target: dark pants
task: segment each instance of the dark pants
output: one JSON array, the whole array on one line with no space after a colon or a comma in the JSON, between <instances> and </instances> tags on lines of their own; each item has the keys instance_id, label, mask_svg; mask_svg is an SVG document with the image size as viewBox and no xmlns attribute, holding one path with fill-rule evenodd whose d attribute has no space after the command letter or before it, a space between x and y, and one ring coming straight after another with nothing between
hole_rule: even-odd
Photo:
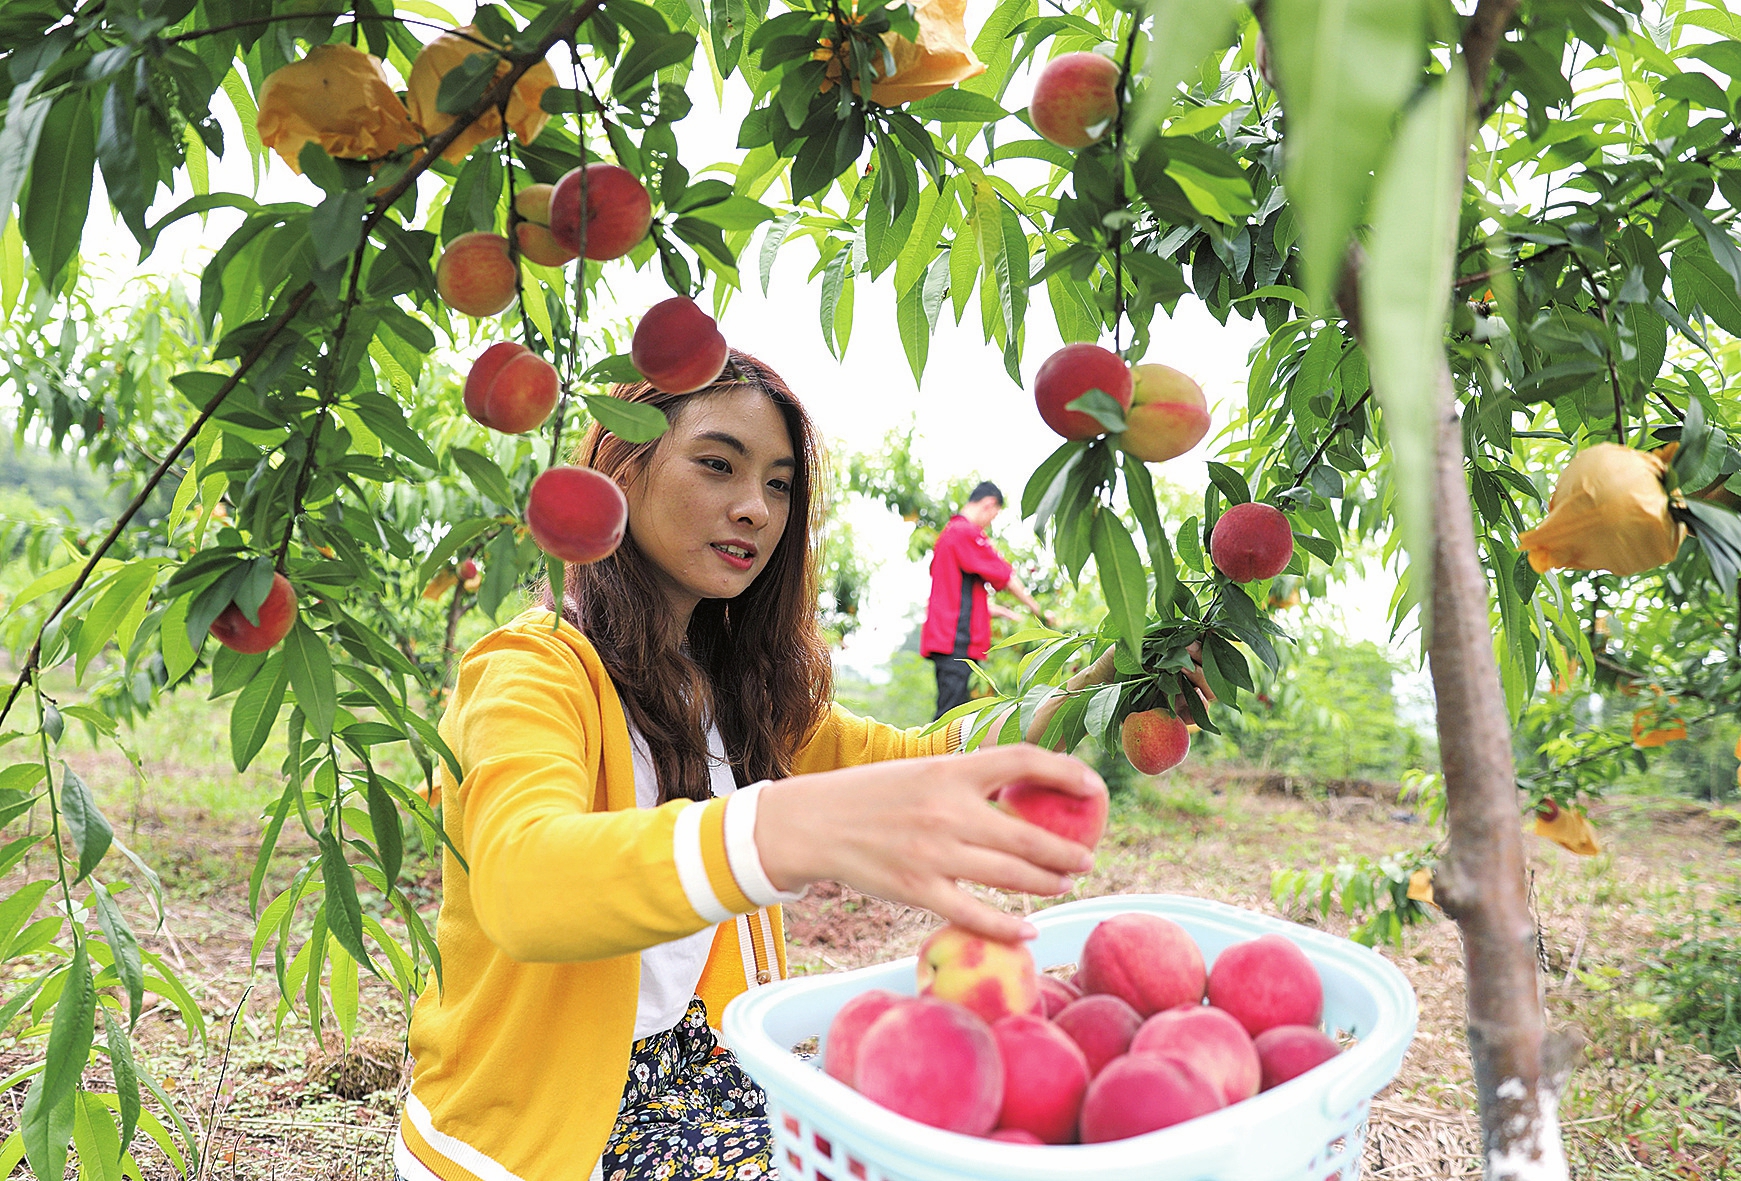
<instances>
[{"instance_id":1,"label":"dark pants","mask_svg":"<svg viewBox=\"0 0 1741 1181\"><path fill-rule=\"evenodd\" d=\"M941 716L970 699L969 686L972 674L972 666L965 660L948 654L932 654L930 658L934 664L937 684L937 703L934 719Z\"/></svg>"}]
</instances>

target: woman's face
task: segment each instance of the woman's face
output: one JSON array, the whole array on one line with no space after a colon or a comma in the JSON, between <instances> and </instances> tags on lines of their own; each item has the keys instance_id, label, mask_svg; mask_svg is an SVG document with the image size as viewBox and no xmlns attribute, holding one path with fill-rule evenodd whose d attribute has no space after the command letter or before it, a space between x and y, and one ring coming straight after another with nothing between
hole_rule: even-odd
<instances>
[{"instance_id":1,"label":"woman's face","mask_svg":"<svg viewBox=\"0 0 1741 1181\"><path fill-rule=\"evenodd\" d=\"M685 404L669 432L657 442L648 466L628 482L629 533L653 566L683 628L701 599L732 599L747 589L768 563L786 527L797 466L789 433L776 403L756 389L740 386L697 397Z\"/></svg>"}]
</instances>

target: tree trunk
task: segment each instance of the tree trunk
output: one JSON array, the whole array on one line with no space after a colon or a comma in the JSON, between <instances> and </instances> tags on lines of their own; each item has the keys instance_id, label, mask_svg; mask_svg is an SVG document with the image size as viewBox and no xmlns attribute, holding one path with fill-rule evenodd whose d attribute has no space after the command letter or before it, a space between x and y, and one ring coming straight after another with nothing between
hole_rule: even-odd
<instances>
[{"instance_id":1,"label":"tree trunk","mask_svg":"<svg viewBox=\"0 0 1741 1181\"><path fill-rule=\"evenodd\" d=\"M1546 1181L1568 1177L1556 1105L1577 1048L1575 1039L1546 1034L1535 950L1537 929L1528 903L1524 846L1508 722L1494 652L1486 576L1479 559L1464 469L1464 456L1452 376L1447 366L1439 371L1437 396L1439 425L1435 469L1436 533L1428 648L1447 801L1448 851L1435 873L1434 894L1460 928L1464 947L1469 1041L1480 1107L1486 1177L1491 1181Z\"/></svg>"}]
</instances>

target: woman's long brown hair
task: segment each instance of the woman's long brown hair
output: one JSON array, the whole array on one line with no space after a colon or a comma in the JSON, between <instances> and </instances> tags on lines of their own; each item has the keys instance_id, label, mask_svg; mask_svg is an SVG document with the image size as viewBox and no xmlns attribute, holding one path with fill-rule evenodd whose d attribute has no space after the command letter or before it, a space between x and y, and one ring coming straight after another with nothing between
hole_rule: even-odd
<instances>
[{"instance_id":1,"label":"woman's long brown hair","mask_svg":"<svg viewBox=\"0 0 1741 1181\"><path fill-rule=\"evenodd\" d=\"M693 612L682 648L673 644L663 614L668 609L649 560L628 534L614 554L592 565L568 565L562 615L591 641L618 690L629 719L645 738L659 781L659 802L674 798L708 799L712 794L705 733L709 716L718 724L738 785L789 775L794 755L825 714L832 696L832 663L818 626L816 557L810 540L820 521L819 474L822 458L810 418L780 376L754 357L733 349L718 383L688 395L671 395L642 382L613 387L615 397L660 408L674 425L695 399L744 385L759 391L776 405L790 434L797 466L792 481L789 517L767 566L742 594L732 599L704 599ZM631 444L593 422L570 458L625 484L649 469L659 442ZM544 586L544 607L555 610L554 595Z\"/></svg>"}]
</instances>

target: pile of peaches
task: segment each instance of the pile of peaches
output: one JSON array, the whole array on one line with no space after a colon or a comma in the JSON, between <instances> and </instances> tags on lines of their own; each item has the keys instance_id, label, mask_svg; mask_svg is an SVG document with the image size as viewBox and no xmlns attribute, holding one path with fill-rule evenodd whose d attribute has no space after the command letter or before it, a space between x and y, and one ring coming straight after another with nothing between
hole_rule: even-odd
<instances>
[{"instance_id":1,"label":"pile of peaches","mask_svg":"<svg viewBox=\"0 0 1741 1181\"><path fill-rule=\"evenodd\" d=\"M926 1124L962 1134L1033 1145L1087 1144L1125 1139L1209 1114L1300 1076L1339 1054L1339 1044L1322 1029L1323 985L1308 957L1285 935L1269 934L1224 948L1210 967L1186 929L1159 914L1133 912L1104 919L1089 933L1070 979L1039 972L1026 945L995 942L950 924L931 934L919 948L915 997L872 988L840 1007L829 1027L822 1058L823 1071L885 1108ZM1003 788L997 804L1015 814L1092 848L1105 828L1104 799L1080 801L1045 788L1019 783Z\"/></svg>"}]
</instances>

